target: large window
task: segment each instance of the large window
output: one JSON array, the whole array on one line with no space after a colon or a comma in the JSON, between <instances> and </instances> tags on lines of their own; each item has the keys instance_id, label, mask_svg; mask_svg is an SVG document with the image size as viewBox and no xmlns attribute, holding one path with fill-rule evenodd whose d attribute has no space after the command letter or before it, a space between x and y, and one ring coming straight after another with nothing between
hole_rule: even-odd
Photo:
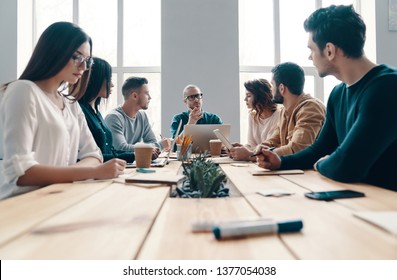
<instances>
[{"instance_id":1,"label":"large window","mask_svg":"<svg viewBox=\"0 0 397 280\"><path fill-rule=\"evenodd\" d=\"M18 0L18 69L19 75L25 66L40 35L47 26L56 21L71 21L80 25L93 38L93 54L106 60L112 65L114 89L107 103L102 109L103 114L107 114L110 110L123 103L121 85L127 77L134 75L148 78L150 92L152 99L147 113L154 130L159 135L161 131L161 6L162 0ZM326 103L331 90L339 81L332 77L320 78L308 57L307 35L303 28L303 22L315 9L332 4L354 4L358 13L362 4L360 0L239 0L239 22L240 100L230 100L230 102L240 102L240 142L246 143L248 113L244 100L245 95L244 82L254 78L265 78L270 80L272 67L281 62L292 61L298 63L304 68L306 75L305 91L322 100ZM168 131L167 127L162 131Z\"/></svg>"},{"instance_id":2,"label":"large window","mask_svg":"<svg viewBox=\"0 0 397 280\"><path fill-rule=\"evenodd\" d=\"M114 89L112 94L107 102L101 109L104 115L123 102L121 91L121 86L124 80L130 76L143 76L148 79L150 92L152 97L147 114L155 132L159 135L161 131L161 77L160 73L161 53L160 35L161 11L161 0L26 0L19 0L18 16L18 39L23 42L18 50L18 70L20 74L23 70L41 33L51 24L58 21L68 21L76 23L80 26L93 38L93 55L105 59L112 65Z\"/></svg>"},{"instance_id":3,"label":"large window","mask_svg":"<svg viewBox=\"0 0 397 280\"><path fill-rule=\"evenodd\" d=\"M270 81L272 67L278 63L290 61L297 63L304 68L306 75L305 92L310 94L318 98L326 103L331 90L339 81L332 77L320 78L308 57L310 52L307 46L307 34L304 30L303 25L304 20L316 9L320 7L324 7L334 4L356 4L354 0L307 0L303 1L289 0L239 0L239 7L240 85L240 114L241 118L240 129L240 135L241 143L246 143L248 126L248 111L244 101L245 95L245 89L243 85L245 81L256 78L264 78Z\"/></svg>"}]
</instances>

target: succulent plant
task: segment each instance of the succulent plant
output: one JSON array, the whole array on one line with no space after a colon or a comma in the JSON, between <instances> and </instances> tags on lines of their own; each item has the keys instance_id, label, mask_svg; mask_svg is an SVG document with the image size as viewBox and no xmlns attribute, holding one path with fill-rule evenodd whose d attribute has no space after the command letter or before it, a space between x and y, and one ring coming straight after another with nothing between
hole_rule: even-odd
<instances>
[{"instance_id":1,"label":"succulent plant","mask_svg":"<svg viewBox=\"0 0 397 280\"><path fill-rule=\"evenodd\" d=\"M229 195L229 189L224 186L227 180L226 176L220 168L219 165L206 158L206 154L204 153L192 158L191 161L182 161L183 173L188 178L184 181L182 186L176 188L176 192L173 196L200 198L225 197Z\"/></svg>"}]
</instances>

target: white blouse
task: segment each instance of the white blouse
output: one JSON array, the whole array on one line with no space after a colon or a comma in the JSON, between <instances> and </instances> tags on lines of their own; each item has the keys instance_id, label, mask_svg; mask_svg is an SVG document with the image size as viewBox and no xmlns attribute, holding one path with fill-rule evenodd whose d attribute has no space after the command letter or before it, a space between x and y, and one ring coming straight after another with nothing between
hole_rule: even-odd
<instances>
[{"instance_id":1,"label":"white blouse","mask_svg":"<svg viewBox=\"0 0 397 280\"><path fill-rule=\"evenodd\" d=\"M277 126L280 119L280 113L281 111L279 107L271 116L265 119L260 119L259 122L255 121L253 114L249 114L248 128L247 143L245 146L250 149L254 149L258 145L265 141L269 137L270 137L273 131Z\"/></svg>"},{"instance_id":2,"label":"white blouse","mask_svg":"<svg viewBox=\"0 0 397 280\"><path fill-rule=\"evenodd\" d=\"M59 109L35 83L25 80L18 80L8 85L6 91L0 94L0 160L0 199L30 191L39 188L35 186L29 186L20 187L16 185L17 179L24 174L27 169L37 164L42 164L56 166L69 166L75 164L77 160L89 157L94 157L102 160L102 156L87 125L83 112L77 102L73 103L69 99L63 98L65 106L63 110Z\"/></svg>"}]
</instances>

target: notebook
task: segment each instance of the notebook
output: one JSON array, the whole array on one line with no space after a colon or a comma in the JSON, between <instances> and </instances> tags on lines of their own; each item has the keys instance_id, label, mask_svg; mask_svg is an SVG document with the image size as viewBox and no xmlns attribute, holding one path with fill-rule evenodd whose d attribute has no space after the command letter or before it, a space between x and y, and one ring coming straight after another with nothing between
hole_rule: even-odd
<instances>
[{"instance_id":1,"label":"notebook","mask_svg":"<svg viewBox=\"0 0 397 280\"><path fill-rule=\"evenodd\" d=\"M184 127L183 135L188 136L193 136L192 153L203 153L206 151L210 151L209 140L212 139L219 139L213 132L217 128L230 142L230 136L231 124L201 124L191 125L187 124Z\"/></svg>"},{"instance_id":2,"label":"notebook","mask_svg":"<svg viewBox=\"0 0 397 280\"><path fill-rule=\"evenodd\" d=\"M158 158L154 160L151 161L151 167L164 167L169 161L169 157L165 157L167 158ZM132 163L127 163L126 168L136 168L136 163L135 161Z\"/></svg>"},{"instance_id":3,"label":"notebook","mask_svg":"<svg viewBox=\"0 0 397 280\"><path fill-rule=\"evenodd\" d=\"M143 174L145 173L141 174L138 174L125 178L125 182L128 183L136 183L157 184L176 184L180 181L184 179L186 177L183 175L171 174L167 174L165 173L160 176L158 174L152 173Z\"/></svg>"},{"instance_id":4,"label":"notebook","mask_svg":"<svg viewBox=\"0 0 397 280\"><path fill-rule=\"evenodd\" d=\"M304 171L302 170L297 169L289 170L276 170L262 169L256 168L258 169L251 170L250 172L253 176L257 176L276 175L283 175L300 174L304 174Z\"/></svg>"}]
</instances>

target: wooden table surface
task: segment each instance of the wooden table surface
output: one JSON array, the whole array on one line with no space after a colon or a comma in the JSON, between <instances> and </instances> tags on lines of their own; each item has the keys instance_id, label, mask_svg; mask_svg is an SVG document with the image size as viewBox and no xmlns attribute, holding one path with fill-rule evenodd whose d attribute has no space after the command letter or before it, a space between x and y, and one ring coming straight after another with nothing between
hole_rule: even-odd
<instances>
[{"instance_id":1,"label":"wooden table surface","mask_svg":"<svg viewBox=\"0 0 397 280\"><path fill-rule=\"evenodd\" d=\"M170 186L157 184L123 184L123 178L98 182L92 181L52 185L26 194L0 201L0 259L226 259L328 259L397 259L397 237L354 216L354 211L397 211L397 192L363 184L343 184L328 179L311 170L299 175L252 176L250 171L258 167L253 164L238 166L223 163L221 166L238 194L228 198L206 199L183 199L170 197ZM261 217L278 220L301 219L305 226L299 233L276 234L217 241L211 232L192 233L192 223L199 221L216 221L242 219L254 219ZM326 202L312 200L304 197L304 193L310 191L347 189L363 191L367 197ZM180 171L180 162L173 161L164 168L156 168L155 177L168 172L174 174ZM264 197L257 192L276 188L288 191L293 195L278 197ZM128 169L127 173L134 173L135 169Z\"/></svg>"}]
</instances>

